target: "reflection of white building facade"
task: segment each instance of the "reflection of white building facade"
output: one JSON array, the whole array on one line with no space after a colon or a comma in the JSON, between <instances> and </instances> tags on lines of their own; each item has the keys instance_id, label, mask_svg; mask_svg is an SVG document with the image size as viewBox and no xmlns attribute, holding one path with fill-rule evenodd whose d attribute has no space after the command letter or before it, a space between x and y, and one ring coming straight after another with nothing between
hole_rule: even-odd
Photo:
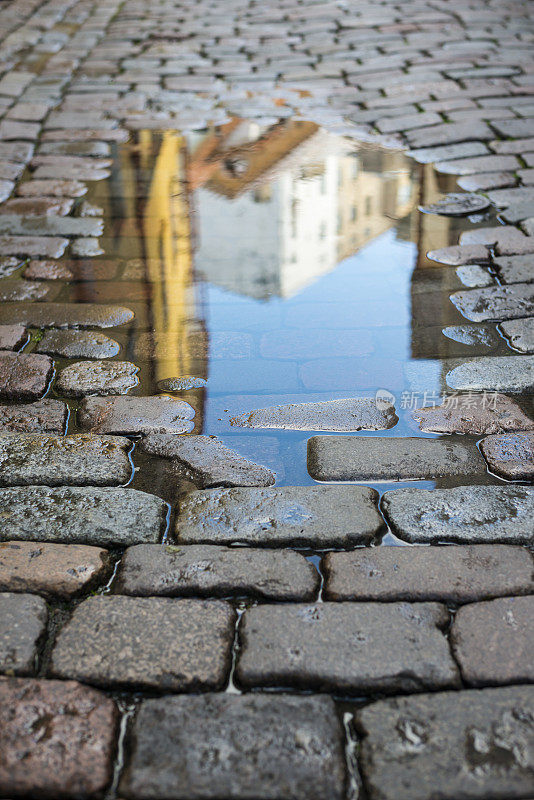
<instances>
[{"instance_id":1,"label":"reflection of white building facade","mask_svg":"<svg viewBox=\"0 0 534 800\"><path fill-rule=\"evenodd\" d=\"M225 141L231 157L221 160L216 173L196 191L194 202L198 232L195 261L199 275L210 283L255 299L294 296L322 275L334 269L339 262L391 227L395 218L409 213L414 205L410 171L402 154L373 150L360 155L349 141L307 123L293 123L282 142L274 138L262 146L257 123L239 123Z\"/></svg>"},{"instance_id":2,"label":"reflection of white building facade","mask_svg":"<svg viewBox=\"0 0 534 800\"><path fill-rule=\"evenodd\" d=\"M333 269L337 263L336 234L338 214L338 155L331 151L340 149L342 140L319 130L295 152L278 164L276 170L263 175L260 183L231 200L206 188L200 189L194 197L199 232L196 255L196 265L199 273L209 282L257 299L273 296L288 297L297 293L321 275Z\"/></svg>"}]
</instances>

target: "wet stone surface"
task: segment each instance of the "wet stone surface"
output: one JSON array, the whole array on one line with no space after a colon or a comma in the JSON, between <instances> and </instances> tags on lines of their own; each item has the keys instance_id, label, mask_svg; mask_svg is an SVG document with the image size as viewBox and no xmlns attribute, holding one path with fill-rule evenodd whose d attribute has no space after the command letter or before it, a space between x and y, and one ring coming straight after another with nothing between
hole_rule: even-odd
<instances>
[{"instance_id":1,"label":"wet stone surface","mask_svg":"<svg viewBox=\"0 0 534 800\"><path fill-rule=\"evenodd\" d=\"M300 554L290 550L273 551L241 547L233 548L208 545L176 546L172 545L138 545L127 550L121 562L114 591L121 594L148 596L249 597L276 600L312 600L319 587L319 576L317 570Z\"/></svg>"},{"instance_id":2,"label":"wet stone surface","mask_svg":"<svg viewBox=\"0 0 534 800\"><path fill-rule=\"evenodd\" d=\"M29 676L35 674L38 664L39 647L45 635L48 616L46 604L42 598L29 594L18 594L7 592L0 592L0 672L12 676Z\"/></svg>"},{"instance_id":3,"label":"wet stone surface","mask_svg":"<svg viewBox=\"0 0 534 800\"><path fill-rule=\"evenodd\" d=\"M453 341L470 346L479 346L494 349L498 346L500 339L496 331L492 330L490 326L478 325L467 325L449 326L442 329L442 334Z\"/></svg>"},{"instance_id":4,"label":"wet stone surface","mask_svg":"<svg viewBox=\"0 0 534 800\"><path fill-rule=\"evenodd\" d=\"M104 305L88 303L81 304L69 303L25 303L14 302L0 305L0 324L22 324L40 328L59 327L57 328L88 327L106 328L121 325L132 320L134 315L130 309L114 305Z\"/></svg>"},{"instance_id":5,"label":"wet stone surface","mask_svg":"<svg viewBox=\"0 0 534 800\"><path fill-rule=\"evenodd\" d=\"M167 459L171 459L192 474L193 478L203 488L218 486L269 486L275 482L275 475L267 467L254 463L237 452L227 447L215 437L197 436L176 437L172 435L154 434L145 438L141 446L145 453Z\"/></svg>"},{"instance_id":6,"label":"wet stone surface","mask_svg":"<svg viewBox=\"0 0 534 800\"><path fill-rule=\"evenodd\" d=\"M203 388L207 382L205 379L192 376L183 376L179 377L168 378L158 381L157 387L159 391L166 392L179 392L185 390L197 388Z\"/></svg>"},{"instance_id":7,"label":"wet stone surface","mask_svg":"<svg viewBox=\"0 0 534 800\"><path fill-rule=\"evenodd\" d=\"M165 503L155 496L132 489L59 487L29 486L30 487L0 489L0 506L6 529L1 538L10 539L115 546L158 542L165 528L167 508Z\"/></svg>"},{"instance_id":8,"label":"wet stone surface","mask_svg":"<svg viewBox=\"0 0 534 800\"><path fill-rule=\"evenodd\" d=\"M419 207L421 212L429 214L436 214L448 216L462 216L480 212L486 209L490 206L489 200L477 194L459 193L450 193L435 203Z\"/></svg>"},{"instance_id":9,"label":"wet stone surface","mask_svg":"<svg viewBox=\"0 0 534 800\"><path fill-rule=\"evenodd\" d=\"M362 430L381 430L391 428L397 421L394 406L386 402L383 407L378 408L375 399L356 398L348 400L343 399L316 403L294 404L260 409L231 418L231 424L237 427L252 428L280 428L298 430L355 431Z\"/></svg>"},{"instance_id":10,"label":"wet stone surface","mask_svg":"<svg viewBox=\"0 0 534 800\"><path fill-rule=\"evenodd\" d=\"M385 529L383 521L377 509L377 492L366 487L310 487L240 488L192 492L179 503L179 513L176 518L175 535L180 544L231 544L237 542L262 546L327 547L344 547L361 544L368 544Z\"/></svg>"},{"instance_id":11,"label":"wet stone surface","mask_svg":"<svg viewBox=\"0 0 534 800\"><path fill-rule=\"evenodd\" d=\"M118 717L115 703L98 691L74 682L0 678L0 750L2 754L0 765L0 791L4 796L65 797L87 797L103 791L111 781Z\"/></svg>"},{"instance_id":12,"label":"wet stone surface","mask_svg":"<svg viewBox=\"0 0 534 800\"><path fill-rule=\"evenodd\" d=\"M32 592L50 597L72 598L106 578L110 568L106 550L82 545L43 544L21 541L8 541L0 543L0 591L9 592Z\"/></svg>"},{"instance_id":13,"label":"wet stone surface","mask_svg":"<svg viewBox=\"0 0 534 800\"><path fill-rule=\"evenodd\" d=\"M518 433L489 436L481 441L480 448L491 472L507 480L534 480L534 432Z\"/></svg>"},{"instance_id":14,"label":"wet stone surface","mask_svg":"<svg viewBox=\"0 0 534 800\"><path fill-rule=\"evenodd\" d=\"M79 397L89 394L109 395L126 393L137 385L139 381L137 376L138 368L133 362L122 361L102 362L98 361L79 361L61 370L56 383L56 390L67 397Z\"/></svg>"},{"instance_id":15,"label":"wet stone surface","mask_svg":"<svg viewBox=\"0 0 534 800\"><path fill-rule=\"evenodd\" d=\"M104 398L87 398L82 401L78 414L78 420L82 429L95 433L150 434L178 434L189 433L193 428L194 409L185 401L170 396L136 397L118 397Z\"/></svg>"},{"instance_id":16,"label":"wet stone surface","mask_svg":"<svg viewBox=\"0 0 534 800\"><path fill-rule=\"evenodd\" d=\"M53 373L53 362L49 357L42 355L19 353L13 353L6 351L0 351L0 398L12 400L36 399L44 395Z\"/></svg>"},{"instance_id":17,"label":"wet stone surface","mask_svg":"<svg viewBox=\"0 0 534 800\"><path fill-rule=\"evenodd\" d=\"M57 400L46 398L35 403L20 405L0 405L0 431L18 433L46 433L61 434L65 432L68 413L66 404Z\"/></svg>"},{"instance_id":18,"label":"wet stone surface","mask_svg":"<svg viewBox=\"0 0 534 800\"><path fill-rule=\"evenodd\" d=\"M412 417L418 422L421 430L439 433L453 433L479 435L484 434L494 434L509 431L534 429L534 421L524 414L520 407L512 399L498 393L493 393L488 395L484 393L479 395L459 395L441 406L422 408L412 413Z\"/></svg>"},{"instance_id":19,"label":"wet stone surface","mask_svg":"<svg viewBox=\"0 0 534 800\"><path fill-rule=\"evenodd\" d=\"M97 359L110 358L118 354L120 346L115 340L98 332L86 331L47 330L35 348L36 352L67 358Z\"/></svg>"},{"instance_id":20,"label":"wet stone surface","mask_svg":"<svg viewBox=\"0 0 534 800\"><path fill-rule=\"evenodd\" d=\"M290 797L294 800L343 800L345 796L345 767L341 726L336 715L333 701L327 697L300 697L285 695L249 695L207 694L194 697L187 696L145 700L138 711L130 738L131 752L120 787L121 796L134 800L151 797L197 800L216 797L215 792L231 800L242 800L254 796L285 800ZM216 753L219 757L206 759L206 753Z\"/></svg>"},{"instance_id":21,"label":"wet stone surface","mask_svg":"<svg viewBox=\"0 0 534 800\"><path fill-rule=\"evenodd\" d=\"M520 256L498 257L493 259L493 264L497 271L499 276L503 283L507 284L526 283L530 283L534 281L534 270L532 264L533 260L532 256L518 255Z\"/></svg>"},{"instance_id":22,"label":"wet stone surface","mask_svg":"<svg viewBox=\"0 0 534 800\"><path fill-rule=\"evenodd\" d=\"M534 541L534 534L532 530L532 515L534 511L534 488L518 486L462 486L449 489L436 489L432 491L417 489L402 489L386 492L382 499L382 509L393 531L403 540L414 543L426 544L444 542L477 543L500 543L529 544Z\"/></svg>"},{"instance_id":23,"label":"wet stone surface","mask_svg":"<svg viewBox=\"0 0 534 800\"><path fill-rule=\"evenodd\" d=\"M313 606L299 604L283 606L271 605L258 606L246 611L240 627L241 648L236 673L239 682L246 687L296 687L347 694L362 694L380 692L409 692L459 686L459 675L442 632L449 620L447 609L439 604L325 603Z\"/></svg>"},{"instance_id":24,"label":"wet stone surface","mask_svg":"<svg viewBox=\"0 0 534 800\"><path fill-rule=\"evenodd\" d=\"M519 356L485 357L467 362L456 367L447 374L446 381L449 387L456 390L493 391L516 393L525 393L532 392L534 385L534 355Z\"/></svg>"},{"instance_id":25,"label":"wet stone surface","mask_svg":"<svg viewBox=\"0 0 534 800\"><path fill-rule=\"evenodd\" d=\"M10 433L1 433L0 438L0 484L5 486L36 485L42 484L51 486L66 485L107 485L114 486L127 482L131 474L131 464L127 454L131 446L128 438L96 436L87 434L62 437L50 434Z\"/></svg>"},{"instance_id":26,"label":"wet stone surface","mask_svg":"<svg viewBox=\"0 0 534 800\"><path fill-rule=\"evenodd\" d=\"M164 598L101 597L89 598L76 608L71 619L59 634L53 651L51 670L53 676L80 680L102 686L115 686L173 691L215 690L223 688L229 672L234 631L234 610L227 602Z\"/></svg>"},{"instance_id":27,"label":"wet stone surface","mask_svg":"<svg viewBox=\"0 0 534 800\"><path fill-rule=\"evenodd\" d=\"M39 300L53 300L58 293L59 287L44 285L46 284L35 284L28 281L13 279L14 280L5 279L0 284L0 302L21 301L27 301L31 302Z\"/></svg>"},{"instance_id":28,"label":"wet stone surface","mask_svg":"<svg viewBox=\"0 0 534 800\"><path fill-rule=\"evenodd\" d=\"M497 596L531 593L534 586L534 561L529 551L523 548L503 545L466 545L460 546L407 548L401 547L362 548L351 552L331 552L324 557L325 597L330 600L377 601L439 601L449 603L468 603Z\"/></svg>"},{"instance_id":29,"label":"wet stone surface","mask_svg":"<svg viewBox=\"0 0 534 800\"><path fill-rule=\"evenodd\" d=\"M312 478L320 481L381 480L412 480L450 476L479 475L485 472L484 462L475 447L464 443L412 438L388 438L376 437L370 438L326 436L315 436L308 440L308 470Z\"/></svg>"},{"instance_id":30,"label":"wet stone surface","mask_svg":"<svg viewBox=\"0 0 534 800\"><path fill-rule=\"evenodd\" d=\"M522 353L534 353L534 317L508 321L501 323L500 328L512 348Z\"/></svg>"},{"instance_id":31,"label":"wet stone surface","mask_svg":"<svg viewBox=\"0 0 534 800\"><path fill-rule=\"evenodd\" d=\"M522 284L518 283L509 286L491 287L458 292L451 295L451 301L466 318L472 321L478 321L511 319L528 316L534 314L534 286L530 284Z\"/></svg>"},{"instance_id":32,"label":"wet stone surface","mask_svg":"<svg viewBox=\"0 0 534 800\"><path fill-rule=\"evenodd\" d=\"M451 644L454 655L460 666L463 679L469 686L528 683L534 681L534 594L527 597L505 597L484 602L467 605L458 611L451 629Z\"/></svg>"},{"instance_id":33,"label":"wet stone surface","mask_svg":"<svg viewBox=\"0 0 534 800\"><path fill-rule=\"evenodd\" d=\"M21 325L0 325L0 350L15 350L25 343L28 337L25 327Z\"/></svg>"},{"instance_id":34,"label":"wet stone surface","mask_svg":"<svg viewBox=\"0 0 534 800\"><path fill-rule=\"evenodd\" d=\"M474 800L485 800L491 795L511 798L525 798L532 794L532 771L524 756L532 746L534 735L534 688L517 687L441 693L379 701L357 712L356 721L363 738L361 764L364 781L372 800L432 800L438 791L442 797L455 798L467 795Z\"/></svg>"}]
</instances>

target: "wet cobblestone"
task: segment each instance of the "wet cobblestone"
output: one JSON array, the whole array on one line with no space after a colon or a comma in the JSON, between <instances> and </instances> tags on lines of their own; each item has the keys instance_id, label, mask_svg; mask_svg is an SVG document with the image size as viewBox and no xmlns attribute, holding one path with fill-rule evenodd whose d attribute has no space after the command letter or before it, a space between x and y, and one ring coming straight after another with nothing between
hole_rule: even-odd
<instances>
[{"instance_id":1,"label":"wet cobblestone","mask_svg":"<svg viewBox=\"0 0 534 800\"><path fill-rule=\"evenodd\" d=\"M8 641L7 674L47 674L47 679L0 677L0 797L141 799L320 800L417 800L533 797L531 687L502 684L531 683L532 562L532 499L534 140L531 9L524 0L345 4L323 0L255 2L75 0L14 0L0 7L0 506L0 590L11 605L0 621L0 649ZM109 696L53 674L120 691L119 710ZM434 694L375 701L382 694L427 691ZM186 691L193 695L147 699L147 693ZM346 283L356 253L358 275ZM317 486L314 481L371 484ZM345 701L364 693L369 705ZM432 547L387 547L408 542Z\"/></svg>"}]
</instances>

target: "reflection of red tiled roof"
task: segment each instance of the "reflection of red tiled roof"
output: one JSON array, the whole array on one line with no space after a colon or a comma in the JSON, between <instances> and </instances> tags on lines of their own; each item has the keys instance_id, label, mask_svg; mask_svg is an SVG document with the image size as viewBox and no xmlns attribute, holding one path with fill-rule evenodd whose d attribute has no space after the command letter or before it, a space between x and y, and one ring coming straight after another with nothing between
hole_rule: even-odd
<instances>
[{"instance_id":1,"label":"reflection of red tiled roof","mask_svg":"<svg viewBox=\"0 0 534 800\"><path fill-rule=\"evenodd\" d=\"M226 126L222 126L217 134L209 134L191 156L188 166L188 181L192 190L206 184L214 191L229 197L236 197L299 145L314 134L319 129L316 124L308 122L280 122L270 129L256 141L242 145L224 147L224 141L243 120L234 120ZM234 172L224 167L224 162L230 159L246 163L245 169L241 172Z\"/></svg>"}]
</instances>

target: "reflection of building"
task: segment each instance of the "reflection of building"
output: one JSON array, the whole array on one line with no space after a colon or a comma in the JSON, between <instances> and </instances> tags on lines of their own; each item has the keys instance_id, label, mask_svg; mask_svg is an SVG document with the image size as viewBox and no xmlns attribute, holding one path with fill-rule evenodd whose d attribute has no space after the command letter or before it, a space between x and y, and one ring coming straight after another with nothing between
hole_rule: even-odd
<instances>
[{"instance_id":1,"label":"reflection of building","mask_svg":"<svg viewBox=\"0 0 534 800\"><path fill-rule=\"evenodd\" d=\"M193 219L186 171L187 161L187 141L176 133L168 131L161 134L150 131L141 131L134 147L122 149L120 168L110 181L97 185L96 201L105 207L106 217L113 221L108 227L111 235L106 244L106 255L128 260L123 272L124 304L135 310L135 319L129 328L125 355L140 365L140 376L147 393L162 378L186 375L207 376L207 339L201 300L195 285ZM133 281L137 281L144 287L134 298L128 297ZM196 403L198 424L202 421L202 403Z\"/></svg>"},{"instance_id":2,"label":"reflection of building","mask_svg":"<svg viewBox=\"0 0 534 800\"><path fill-rule=\"evenodd\" d=\"M337 252L339 261L354 253L368 242L376 238L390 228L395 220L406 215L412 210L414 202L412 180L412 176L405 157L402 153L375 150L362 153L354 153L339 159L338 171L339 177L338 202L338 243Z\"/></svg>"},{"instance_id":3,"label":"reflection of building","mask_svg":"<svg viewBox=\"0 0 534 800\"><path fill-rule=\"evenodd\" d=\"M356 153L348 140L328 133L312 123L283 122L263 132L256 123L240 122L225 127L219 136L211 133L194 146L189 167L192 184L197 187L196 204L200 233L196 263L200 273L211 283L257 299L292 296L336 266L338 262L391 227L394 219L409 213L413 205L411 177L402 154L372 150Z\"/></svg>"}]
</instances>

